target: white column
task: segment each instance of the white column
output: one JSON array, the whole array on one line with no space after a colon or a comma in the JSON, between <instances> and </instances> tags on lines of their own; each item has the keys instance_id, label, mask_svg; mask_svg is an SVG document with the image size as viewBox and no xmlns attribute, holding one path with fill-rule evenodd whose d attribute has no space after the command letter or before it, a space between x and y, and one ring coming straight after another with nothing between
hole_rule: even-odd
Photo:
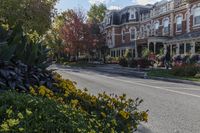
<instances>
[{"instance_id":1,"label":"white column","mask_svg":"<svg viewBox=\"0 0 200 133\"><path fill-rule=\"evenodd\" d=\"M184 43L184 54L186 54L186 43Z\"/></svg>"},{"instance_id":2,"label":"white column","mask_svg":"<svg viewBox=\"0 0 200 133\"><path fill-rule=\"evenodd\" d=\"M115 46L115 28L113 26L112 31L112 45Z\"/></svg>"},{"instance_id":3,"label":"white column","mask_svg":"<svg viewBox=\"0 0 200 133\"><path fill-rule=\"evenodd\" d=\"M191 47L192 45L191 49L191 53L194 54L195 54L195 42L191 42Z\"/></svg>"},{"instance_id":4,"label":"white column","mask_svg":"<svg viewBox=\"0 0 200 133\"><path fill-rule=\"evenodd\" d=\"M170 44L170 55L173 55L173 44Z\"/></svg>"},{"instance_id":5,"label":"white column","mask_svg":"<svg viewBox=\"0 0 200 133\"><path fill-rule=\"evenodd\" d=\"M166 56L167 50L167 44L163 44L164 46L164 53Z\"/></svg>"},{"instance_id":6,"label":"white column","mask_svg":"<svg viewBox=\"0 0 200 133\"><path fill-rule=\"evenodd\" d=\"M137 44L135 42L135 58L139 57L138 56L137 45Z\"/></svg>"},{"instance_id":7,"label":"white column","mask_svg":"<svg viewBox=\"0 0 200 133\"><path fill-rule=\"evenodd\" d=\"M180 54L180 44L178 42L176 45L176 54Z\"/></svg>"},{"instance_id":8,"label":"white column","mask_svg":"<svg viewBox=\"0 0 200 133\"><path fill-rule=\"evenodd\" d=\"M154 54L156 54L156 42L152 43L154 44Z\"/></svg>"}]
</instances>

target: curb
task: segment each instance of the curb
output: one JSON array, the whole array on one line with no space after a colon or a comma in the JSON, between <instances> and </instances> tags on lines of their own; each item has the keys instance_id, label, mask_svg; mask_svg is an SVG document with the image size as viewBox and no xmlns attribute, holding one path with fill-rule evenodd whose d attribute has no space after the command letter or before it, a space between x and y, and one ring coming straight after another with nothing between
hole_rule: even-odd
<instances>
[{"instance_id":1,"label":"curb","mask_svg":"<svg viewBox=\"0 0 200 133\"><path fill-rule=\"evenodd\" d=\"M200 86L200 82L190 81L186 80L182 80L173 78L169 78L157 77L148 77L149 79L158 80L170 82L177 83L182 83L192 85Z\"/></svg>"}]
</instances>

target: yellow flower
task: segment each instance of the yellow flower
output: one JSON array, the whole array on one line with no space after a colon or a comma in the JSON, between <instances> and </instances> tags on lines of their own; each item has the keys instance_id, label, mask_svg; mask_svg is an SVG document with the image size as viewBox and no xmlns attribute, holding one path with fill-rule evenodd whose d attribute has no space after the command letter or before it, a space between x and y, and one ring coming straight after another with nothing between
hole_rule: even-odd
<instances>
[{"instance_id":1,"label":"yellow flower","mask_svg":"<svg viewBox=\"0 0 200 133\"><path fill-rule=\"evenodd\" d=\"M74 109L78 104L79 101L77 100L71 100L71 104Z\"/></svg>"},{"instance_id":2,"label":"yellow flower","mask_svg":"<svg viewBox=\"0 0 200 133\"><path fill-rule=\"evenodd\" d=\"M9 127L7 123L5 122L0 126L2 129L0 131L6 132L9 131Z\"/></svg>"},{"instance_id":3,"label":"yellow flower","mask_svg":"<svg viewBox=\"0 0 200 133\"><path fill-rule=\"evenodd\" d=\"M46 91L45 92L46 87L45 86L41 86L37 89L39 89L39 94L43 96L45 95Z\"/></svg>"},{"instance_id":4,"label":"yellow flower","mask_svg":"<svg viewBox=\"0 0 200 133\"><path fill-rule=\"evenodd\" d=\"M129 113L124 111L120 111L119 113L124 119L128 119L129 117Z\"/></svg>"},{"instance_id":5,"label":"yellow flower","mask_svg":"<svg viewBox=\"0 0 200 133\"><path fill-rule=\"evenodd\" d=\"M112 122L111 123L115 126L117 126L117 123L115 119L114 119L110 121Z\"/></svg>"},{"instance_id":6,"label":"yellow flower","mask_svg":"<svg viewBox=\"0 0 200 133\"><path fill-rule=\"evenodd\" d=\"M7 113L9 118L12 113L13 113L12 108L11 106L10 108L6 110L6 115Z\"/></svg>"},{"instance_id":7,"label":"yellow flower","mask_svg":"<svg viewBox=\"0 0 200 133\"><path fill-rule=\"evenodd\" d=\"M146 112L142 112L142 116L144 121L147 122L148 122L148 114Z\"/></svg>"},{"instance_id":8,"label":"yellow flower","mask_svg":"<svg viewBox=\"0 0 200 133\"><path fill-rule=\"evenodd\" d=\"M101 115L105 118L106 118L106 114L103 112L101 112Z\"/></svg>"},{"instance_id":9,"label":"yellow flower","mask_svg":"<svg viewBox=\"0 0 200 133\"><path fill-rule=\"evenodd\" d=\"M24 131L24 128L19 128L19 131L22 132Z\"/></svg>"},{"instance_id":10,"label":"yellow flower","mask_svg":"<svg viewBox=\"0 0 200 133\"><path fill-rule=\"evenodd\" d=\"M30 93L34 95L37 95L37 93L36 93L34 88L32 87L30 87Z\"/></svg>"},{"instance_id":11,"label":"yellow flower","mask_svg":"<svg viewBox=\"0 0 200 133\"><path fill-rule=\"evenodd\" d=\"M8 119L7 122L10 128L11 127L12 127L19 124L19 119Z\"/></svg>"},{"instance_id":12,"label":"yellow flower","mask_svg":"<svg viewBox=\"0 0 200 133\"><path fill-rule=\"evenodd\" d=\"M26 113L29 117L32 113L33 112L27 109L26 108Z\"/></svg>"},{"instance_id":13,"label":"yellow flower","mask_svg":"<svg viewBox=\"0 0 200 133\"><path fill-rule=\"evenodd\" d=\"M22 113L18 113L18 117L21 119L23 119L24 118Z\"/></svg>"}]
</instances>

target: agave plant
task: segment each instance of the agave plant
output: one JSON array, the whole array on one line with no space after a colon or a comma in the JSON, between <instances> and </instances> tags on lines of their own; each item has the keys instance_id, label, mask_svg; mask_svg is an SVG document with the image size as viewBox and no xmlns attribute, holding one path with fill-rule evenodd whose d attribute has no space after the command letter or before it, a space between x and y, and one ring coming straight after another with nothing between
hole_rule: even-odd
<instances>
[{"instance_id":1,"label":"agave plant","mask_svg":"<svg viewBox=\"0 0 200 133\"><path fill-rule=\"evenodd\" d=\"M37 66L41 68L45 68L48 67L49 63L48 62L48 54L49 50L47 49L46 45L43 45L43 42L38 39L37 41L34 41L30 39L29 38L26 34L23 33L23 28L22 30L21 26L16 26L12 31L12 32L8 39L7 38L7 43L2 46L0 46L0 60L7 61L19 61L19 60L29 66Z\"/></svg>"},{"instance_id":2,"label":"agave plant","mask_svg":"<svg viewBox=\"0 0 200 133\"><path fill-rule=\"evenodd\" d=\"M8 89L17 89L20 91L26 91L28 90L30 86L39 86L44 85L49 87L50 89L52 86L53 77L52 79L52 73L53 72L42 69L41 69L37 67L30 67L26 65L19 61L17 62L12 62L0 61L0 90L1 88Z\"/></svg>"}]
</instances>

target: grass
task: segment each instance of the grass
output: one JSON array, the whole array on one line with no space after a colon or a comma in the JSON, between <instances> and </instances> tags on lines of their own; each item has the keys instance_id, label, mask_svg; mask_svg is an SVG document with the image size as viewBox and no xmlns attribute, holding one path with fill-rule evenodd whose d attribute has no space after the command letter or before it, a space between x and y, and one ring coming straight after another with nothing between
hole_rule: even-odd
<instances>
[{"instance_id":1,"label":"grass","mask_svg":"<svg viewBox=\"0 0 200 133\"><path fill-rule=\"evenodd\" d=\"M88 67L96 67L96 64L92 64L85 62L66 62L62 64L64 64L64 65L72 67L83 67L81 68Z\"/></svg>"},{"instance_id":2,"label":"grass","mask_svg":"<svg viewBox=\"0 0 200 133\"><path fill-rule=\"evenodd\" d=\"M182 77L176 76L171 73L171 70L167 70L161 69L163 70L160 69L158 70L152 70L148 72L148 76L151 77L158 77L171 78L184 80L195 81L200 82L200 78L188 77Z\"/></svg>"}]
</instances>

